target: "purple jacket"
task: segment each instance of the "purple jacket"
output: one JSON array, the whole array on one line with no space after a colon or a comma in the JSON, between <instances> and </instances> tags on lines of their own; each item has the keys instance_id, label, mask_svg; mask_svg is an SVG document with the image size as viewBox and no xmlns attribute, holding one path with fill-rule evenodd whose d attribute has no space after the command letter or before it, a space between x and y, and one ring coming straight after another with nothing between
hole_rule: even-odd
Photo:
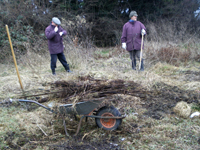
<instances>
[{"instance_id":1,"label":"purple jacket","mask_svg":"<svg viewBox=\"0 0 200 150\"><path fill-rule=\"evenodd\" d=\"M127 51L136 50L140 50L141 48L141 41L142 37L141 32L142 29L146 30L145 26L139 21L135 21L133 22L128 22L124 24L123 29L122 35L121 37L121 41L122 43L126 43L126 49Z\"/></svg>"},{"instance_id":2,"label":"purple jacket","mask_svg":"<svg viewBox=\"0 0 200 150\"><path fill-rule=\"evenodd\" d=\"M67 32L60 26L58 26L58 30L56 33L54 30L55 26L51 25L49 25L45 30L45 34L48 40L48 46L50 54L55 54L62 53L64 49L63 42L63 38L61 37L67 34ZM61 32L63 32L63 35L61 36L58 34Z\"/></svg>"}]
</instances>

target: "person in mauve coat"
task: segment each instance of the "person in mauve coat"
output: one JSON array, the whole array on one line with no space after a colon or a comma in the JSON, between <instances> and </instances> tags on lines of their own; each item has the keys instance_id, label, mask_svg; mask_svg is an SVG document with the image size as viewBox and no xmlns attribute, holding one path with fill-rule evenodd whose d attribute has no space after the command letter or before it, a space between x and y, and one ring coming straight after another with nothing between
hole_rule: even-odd
<instances>
[{"instance_id":1,"label":"person in mauve coat","mask_svg":"<svg viewBox=\"0 0 200 150\"><path fill-rule=\"evenodd\" d=\"M130 20L126 23L124 24L121 38L122 46L122 48L128 51L130 55L130 58L132 62L132 69L135 70L136 70L136 57L140 59L141 47L142 34L145 35L146 33L146 29L144 25L139 21L137 21L137 16L138 16L136 11L131 11L129 15ZM143 60L141 57L141 63L140 70L143 71L144 71L144 67ZM142 47L144 46L143 44Z\"/></svg>"},{"instance_id":2,"label":"person in mauve coat","mask_svg":"<svg viewBox=\"0 0 200 150\"><path fill-rule=\"evenodd\" d=\"M64 48L63 43L63 36L67 34L66 30L65 30L60 26L61 22L60 21L57 17L53 17L52 20L51 25L48 26L45 30L45 34L48 40L48 46L51 58L51 65L50 65L52 72L53 75L56 75L55 71L57 59L57 57L67 72L71 72L68 64L66 60L65 56L63 52Z\"/></svg>"}]
</instances>

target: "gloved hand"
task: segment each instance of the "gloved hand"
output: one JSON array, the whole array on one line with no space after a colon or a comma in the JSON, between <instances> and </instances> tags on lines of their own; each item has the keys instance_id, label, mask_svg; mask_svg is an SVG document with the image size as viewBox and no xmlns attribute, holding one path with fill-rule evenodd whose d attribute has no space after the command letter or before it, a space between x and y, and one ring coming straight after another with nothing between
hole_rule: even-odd
<instances>
[{"instance_id":1,"label":"gloved hand","mask_svg":"<svg viewBox=\"0 0 200 150\"><path fill-rule=\"evenodd\" d=\"M146 33L146 32L143 28L141 31L142 36L143 35L147 34Z\"/></svg>"},{"instance_id":2,"label":"gloved hand","mask_svg":"<svg viewBox=\"0 0 200 150\"><path fill-rule=\"evenodd\" d=\"M56 32L58 31L58 27L56 26L54 29L55 33Z\"/></svg>"},{"instance_id":3,"label":"gloved hand","mask_svg":"<svg viewBox=\"0 0 200 150\"><path fill-rule=\"evenodd\" d=\"M122 48L126 50L126 43L122 43Z\"/></svg>"},{"instance_id":4,"label":"gloved hand","mask_svg":"<svg viewBox=\"0 0 200 150\"><path fill-rule=\"evenodd\" d=\"M60 36L64 35L63 34L63 32L59 32Z\"/></svg>"}]
</instances>

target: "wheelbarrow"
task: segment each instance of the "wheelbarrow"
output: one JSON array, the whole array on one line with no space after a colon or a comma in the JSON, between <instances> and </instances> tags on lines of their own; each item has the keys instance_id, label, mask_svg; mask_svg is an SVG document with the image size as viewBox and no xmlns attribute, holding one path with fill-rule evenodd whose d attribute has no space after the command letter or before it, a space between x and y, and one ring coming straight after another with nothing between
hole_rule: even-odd
<instances>
[{"instance_id":1,"label":"wheelbarrow","mask_svg":"<svg viewBox=\"0 0 200 150\"><path fill-rule=\"evenodd\" d=\"M104 100L101 99L97 100L93 100L76 103L75 105L71 104L66 104L58 106L58 110L56 110L56 111L50 108L45 106L38 102L33 100L27 100L21 99L13 100L11 99L8 101L12 103L14 101L23 102L34 103L52 112L58 114L62 114L60 115L64 116L68 114L71 114L75 116L78 115L82 115L82 117L80 119L75 136L77 135L80 129L83 118L85 118L87 119L88 117L95 118L95 121L98 127L107 130L114 130L118 128L121 123L123 118L125 118L125 116L122 116L118 110L113 106L104 106L100 107L100 105ZM66 126L65 128L65 131L68 136L66 129ZM95 109L99 108L98 109L98 110Z\"/></svg>"}]
</instances>

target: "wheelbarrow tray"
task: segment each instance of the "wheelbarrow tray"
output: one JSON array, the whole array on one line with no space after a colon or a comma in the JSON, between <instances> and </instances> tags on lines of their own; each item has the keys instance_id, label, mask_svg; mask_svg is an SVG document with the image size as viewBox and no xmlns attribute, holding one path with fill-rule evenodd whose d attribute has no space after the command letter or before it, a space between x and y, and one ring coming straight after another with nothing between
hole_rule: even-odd
<instances>
[{"instance_id":1,"label":"wheelbarrow tray","mask_svg":"<svg viewBox=\"0 0 200 150\"><path fill-rule=\"evenodd\" d=\"M60 114L74 114L83 115L87 115L100 105L103 101L104 100L89 100L91 101L87 101L76 103L75 105L71 104L67 104L61 105L59 106L59 110Z\"/></svg>"}]
</instances>

